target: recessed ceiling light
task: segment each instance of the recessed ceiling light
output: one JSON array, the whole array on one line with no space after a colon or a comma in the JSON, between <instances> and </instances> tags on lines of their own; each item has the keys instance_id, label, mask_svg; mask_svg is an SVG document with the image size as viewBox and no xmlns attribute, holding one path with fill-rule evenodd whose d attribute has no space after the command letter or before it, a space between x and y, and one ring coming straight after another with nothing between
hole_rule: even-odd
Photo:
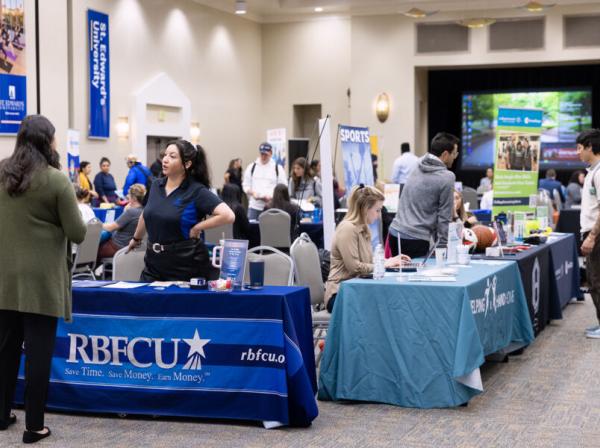
<instances>
[{"instance_id":1,"label":"recessed ceiling light","mask_svg":"<svg viewBox=\"0 0 600 448\"><path fill-rule=\"evenodd\" d=\"M244 0L236 0L235 5L235 14L241 15L246 14L247 10L246 1Z\"/></svg>"},{"instance_id":2,"label":"recessed ceiling light","mask_svg":"<svg viewBox=\"0 0 600 448\"><path fill-rule=\"evenodd\" d=\"M321 7L315 7L314 10L316 12L323 12L323 8Z\"/></svg>"}]
</instances>

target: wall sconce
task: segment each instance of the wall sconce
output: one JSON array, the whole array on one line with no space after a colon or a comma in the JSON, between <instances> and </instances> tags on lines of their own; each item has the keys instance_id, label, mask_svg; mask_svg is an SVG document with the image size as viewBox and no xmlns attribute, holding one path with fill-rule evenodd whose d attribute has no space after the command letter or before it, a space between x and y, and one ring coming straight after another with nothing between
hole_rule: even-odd
<instances>
[{"instance_id":1,"label":"wall sconce","mask_svg":"<svg viewBox=\"0 0 600 448\"><path fill-rule=\"evenodd\" d=\"M117 126L116 124L118 138L122 138L127 139L129 136L129 126L128 117L118 117Z\"/></svg>"},{"instance_id":2,"label":"wall sconce","mask_svg":"<svg viewBox=\"0 0 600 448\"><path fill-rule=\"evenodd\" d=\"M389 97L386 93L382 93L377 97L376 104L376 115L379 121L383 123L388 119L390 111L390 101Z\"/></svg>"},{"instance_id":3,"label":"wall sconce","mask_svg":"<svg viewBox=\"0 0 600 448\"><path fill-rule=\"evenodd\" d=\"M195 122L192 122L190 128L190 132L191 142L195 144L199 143L200 132L201 134L199 123Z\"/></svg>"}]
</instances>

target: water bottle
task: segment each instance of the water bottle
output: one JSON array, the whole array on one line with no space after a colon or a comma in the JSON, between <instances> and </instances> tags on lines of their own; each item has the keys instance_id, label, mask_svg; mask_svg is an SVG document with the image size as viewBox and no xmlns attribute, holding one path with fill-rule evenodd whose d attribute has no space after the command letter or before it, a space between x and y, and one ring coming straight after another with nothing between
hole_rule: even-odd
<instances>
[{"instance_id":1,"label":"water bottle","mask_svg":"<svg viewBox=\"0 0 600 448\"><path fill-rule=\"evenodd\" d=\"M313 217L313 222L316 223L320 222L321 218L321 208L316 205L314 206Z\"/></svg>"},{"instance_id":2,"label":"water bottle","mask_svg":"<svg viewBox=\"0 0 600 448\"><path fill-rule=\"evenodd\" d=\"M374 263L373 278L377 280L384 278L385 274L385 257L384 250L381 244L378 244L375 250L374 259Z\"/></svg>"}]
</instances>

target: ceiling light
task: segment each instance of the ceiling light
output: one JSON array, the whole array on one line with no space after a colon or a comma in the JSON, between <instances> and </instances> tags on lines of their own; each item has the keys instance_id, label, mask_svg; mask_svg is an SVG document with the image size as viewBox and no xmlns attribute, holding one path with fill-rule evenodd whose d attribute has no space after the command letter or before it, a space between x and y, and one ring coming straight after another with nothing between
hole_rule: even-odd
<instances>
[{"instance_id":1,"label":"ceiling light","mask_svg":"<svg viewBox=\"0 0 600 448\"><path fill-rule=\"evenodd\" d=\"M530 1L525 5L521 7L520 8L520 9L524 9L530 12L541 12L554 6L556 5L554 4L547 4L545 5L540 3L536 1Z\"/></svg>"},{"instance_id":2,"label":"ceiling light","mask_svg":"<svg viewBox=\"0 0 600 448\"><path fill-rule=\"evenodd\" d=\"M315 6L314 11L319 13L322 12L323 12L323 8L321 7L316 7Z\"/></svg>"},{"instance_id":3,"label":"ceiling light","mask_svg":"<svg viewBox=\"0 0 600 448\"><path fill-rule=\"evenodd\" d=\"M247 10L246 1L244 0L236 0L235 5L235 14L241 15L246 14Z\"/></svg>"},{"instance_id":4,"label":"ceiling light","mask_svg":"<svg viewBox=\"0 0 600 448\"><path fill-rule=\"evenodd\" d=\"M421 19L434 14L438 12L439 11L432 11L428 12L420 9L418 8L413 8L403 13L405 16L417 19Z\"/></svg>"},{"instance_id":5,"label":"ceiling light","mask_svg":"<svg viewBox=\"0 0 600 448\"><path fill-rule=\"evenodd\" d=\"M457 22L460 25L473 29L482 28L490 25L496 22L496 19L488 18L471 18L467 19L464 19Z\"/></svg>"}]
</instances>

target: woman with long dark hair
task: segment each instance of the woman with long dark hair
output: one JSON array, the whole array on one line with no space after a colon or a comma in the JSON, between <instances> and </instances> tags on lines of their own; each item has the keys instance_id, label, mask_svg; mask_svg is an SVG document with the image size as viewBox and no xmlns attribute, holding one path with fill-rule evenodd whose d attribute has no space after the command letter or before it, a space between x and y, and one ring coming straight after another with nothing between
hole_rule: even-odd
<instances>
[{"instance_id":1,"label":"woman with long dark hair","mask_svg":"<svg viewBox=\"0 0 600 448\"><path fill-rule=\"evenodd\" d=\"M68 178L60 171L59 156L56 150L55 129L48 119L40 115L26 116L19 129L13 154L0 162L0 248L0 389L0 430L4 430L16 422L16 416L10 412L15 390L23 343L25 348L25 407L26 419L22 442L31 443L49 436L51 431L44 425L44 412L58 318L71 319L71 278L69 266L71 253L68 242L81 243L85 237L86 227L81 218L73 187Z\"/></svg>"},{"instance_id":2,"label":"woman with long dark hair","mask_svg":"<svg viewBox=\"0 0 600 448\"><path fill-rule=\"evenodd\" d=\"M86 161L82 161L80 164L79 173L79 186L83 189L88 190L91 199L92 198L98 199L98 194L93 188L93 184L90 180L89 176L91 172L91 166L90 162Z\"/></svg>"},{"instance_id":3,"label":"woman with long dark hair","mask_svg":"<svg viewBox=\"0 0 600 448\"><path fill-rule=\"evenodd\" d=\"M100 202L107 203L116 203L118 200L118 196L116 193L116 183L110 171L111 161L106 157L102 157L99 164L100 168L100 172L97 173L94 179L94 187L99 197Z\"/></svg>"},{"instance_id":4,"label":"woman with long dark hair","mask_svg":"<svg viewBox=\"0 0 600 448\"><path fill-rule=\"evenodd\" d=\"M250 227L247 213L242 204L242 191L236 184L228 183L223 185L221 193L221 198L235 214L235 220L233 226L233 236L237 239L249 239L250 235Z\"/></svg>"},{"instance_id":5,"label":"woman with long dark hair","mask_svg":"<svg viewBox=\"0 0 600 448\"><path fill-rule=\"evenodd\" d=\"M168 143L163 161L162 168L164 176L153 183L148 196L148 200L133 237L129 244L130 249L139 245L146 231L148 232L148 245L145 258L145 267L141 277L143 281L187 281L194 277L210 278L215 276L208 255L207 249L200 237L203 230L234 222L235 216L231 209L209 190L210 180L205 152L200 146L196 147L186 140L175 140Z\"/></svg>"},{"instance_id":6,"label":"woman with long dark hair","mask_svg":"<svg viewBox=\"0 0 600 448\"><path fill-rule=\"evenodd\" d=\"M239 157L231 160L229 164L228 168L224 175L225 184L230 183L237 185L242 191L242 161Z\"/></svg>"},{"instance_id":7,"label":"woman with long dark hair","mask_svg":"<svg viewBox=\"0 0 600 448\"><path fill-rule=\"evenodd\" d=\"M265 207L265 210L276 208L282 210L288 213L291 218L291 227L290 231L292 240L296 237L296 229L300 213L300 207L290 201L290 197L288 187L284 184L277 184L273 192L273 197Z\"/></svg>"},{"instance_id":8,"label":"woman with long dark hair","mask_svg":"<svg viewBox=\"0 0 600 448\"><path fill-rule=\"evenodd\" d=\"M289 193L290 197L300 200L306 200L312 202L321 203L322 193L321 182L315 177L311 177L311 172L310 167L306 159L302 157L298 157L292 164L292 171L289 183Z\"/></svg>"},{"instance_id":9,"label":"woman with long dark hair","mask_svg":"<svg viewBox=\"0 0 600 448\"><path fill-rule=\"evenodd\" d=\"M585 177L585 172L581 170L577 170L572 173L566 191L566 195L565 208L569 209L574 206L581 206L581 200L582 196L581 194Z\"/></svg>"}]
</instances>

